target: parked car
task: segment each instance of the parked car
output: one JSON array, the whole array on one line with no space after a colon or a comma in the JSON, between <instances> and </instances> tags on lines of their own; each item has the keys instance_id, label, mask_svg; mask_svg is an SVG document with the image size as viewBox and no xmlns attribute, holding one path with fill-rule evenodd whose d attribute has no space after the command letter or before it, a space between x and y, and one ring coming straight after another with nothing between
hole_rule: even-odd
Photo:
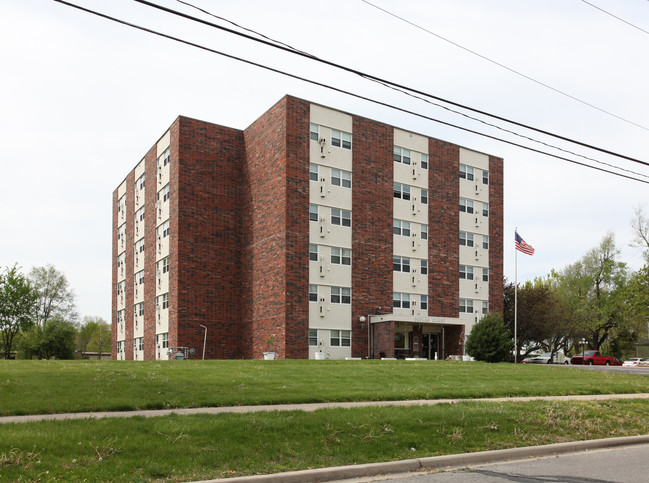
<instances>
[{"instance_id":1,"label":"parked car","mask_svg":"<svg viewBox=\"0 0 649 483\"><path fill-rule=\"evenodd\" d=\"M571 364L576 365L574 364L580 365L584 364L591 365L622 365L620 361L613 357L602 356L599 350L588 350L584 352L583 356L580 354L573 356L570 361ZM615 361L617 360L621 364L617 364Z\"/></svg>"},{"instance_id":2,"label":"parked car","mask_svg":"<svg viewBox=\"0 0 649 483\"><path fill-rule=\"evenodd\" d=\"M629 359L624 361L622 365L625 366L633 366L637 367L639 363L640 362L646 360L642 358L631 358Z\"/></svg>"},{"instance_id":3,"label":"parked car","mask_svg":"<svg viewBox=\"0 0 649 483\"><path fill-rule=\"evenodd\" d=\"M614 356L613 361L610 365L617 366L622 366L623 364L623 362L617 358L615 357Z\"/></svg>"},{"instance_id":4,"label":"parked car","mask_svg":"<svg viewBox=\"0 0 649 483\"><path fill-rule=\"evenodd\" d=\"M545 364L553 364L551 363L560 364L567 364L570 362L564 357L562 352L555 353L554 358L551 358L551 353L547 352L542 354L524 359L520 363Z\"/></svg>"}]
</instances>

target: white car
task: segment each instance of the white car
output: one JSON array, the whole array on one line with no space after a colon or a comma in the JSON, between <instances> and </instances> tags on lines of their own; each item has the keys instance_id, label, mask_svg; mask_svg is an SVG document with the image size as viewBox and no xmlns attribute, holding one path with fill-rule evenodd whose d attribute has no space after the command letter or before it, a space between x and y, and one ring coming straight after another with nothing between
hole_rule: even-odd
<instances>
[{"instance_id":1,"label":"white car","mask_svg":"<svg viewBox=\"0 0 649 483\"><path fill-rule=\"evenodd\" d=\"M625 366L637 366L640 361L644 361L646 359L640 358L631 358L629 359L624 361L622 365Z\"/></svg>"}]
</instances>

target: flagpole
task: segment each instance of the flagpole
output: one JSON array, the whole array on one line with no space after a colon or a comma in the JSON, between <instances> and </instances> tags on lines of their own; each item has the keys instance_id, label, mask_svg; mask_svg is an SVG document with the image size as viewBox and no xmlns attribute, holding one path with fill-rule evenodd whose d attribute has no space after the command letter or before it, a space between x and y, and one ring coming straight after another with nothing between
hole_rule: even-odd
<instances>
[{"instance_id":1,"label":"flagpole","mask_svg":"<svg viewBox=\"0 0 649 483\"><path fill-rule=\"evenodd\" d=\"M515 345L514 350L514 362L517 363L517 357L518 353L517 348L517 254L518 250L515 248L515 295L514 318L514 341ZM515 229L515 238L517 231L517 226Z\"/></svg>"}]
</instances>

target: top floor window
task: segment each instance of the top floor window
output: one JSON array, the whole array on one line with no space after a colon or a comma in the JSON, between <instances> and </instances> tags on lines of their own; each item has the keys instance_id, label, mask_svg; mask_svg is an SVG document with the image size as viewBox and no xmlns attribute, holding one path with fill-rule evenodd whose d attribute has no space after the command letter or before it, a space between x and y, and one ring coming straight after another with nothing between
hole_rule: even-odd
<instances>
[{"instance_id":1,"label":"top floor window","mask_svg":"<svg viewBox=\"0 0 649 483\"><path fill-rule=\"evenodd\" d=\"M137 180L136 185L136 187L141 190L143 190L145 187L145 176L144 174Z\"/></svg>"},{"instance_id":2,"label":"top floor window","mask_svg":"<svg viewBox=\"0 0 649 483\"><path fill-rule=\"evenodd\" d=\"M393 151L394 155L393 157L395 162L398 162L403 164L410 165L411 163L411 151L407 149L395 146Z\"/></svg>"},{"instance_id":3,"label":"top floor window","mask_svg":"<svg viewBox=\"0 0 649 483\"><path fill-rule=\"evenodd\" d=\"M474 168L466 165L460 164L459 169L459 176L461 179L465 179L471 181L475 180L474 179Z\"/></svg>"},{"instance_id":4,"label":"top floor window","mask_svg":"<svg viewBox=\"0 0 649 483\"><path fill-rule=\"evenodd\" d=\"M485 170L483 170L482 175L482 183L486 185L489 185L489 172Z\"/></svg>"},{"instance_id":5,"label":"top floor window","mask_svg":"<svg viewBox=\"0 0 649 483\"><path fill-rule=\"evenodd\" d=\"M331 132L331 146L341 147L344 149L351 149L352 145L352 134L341 131L332 129Z\"/></svg>"}]
</instances>

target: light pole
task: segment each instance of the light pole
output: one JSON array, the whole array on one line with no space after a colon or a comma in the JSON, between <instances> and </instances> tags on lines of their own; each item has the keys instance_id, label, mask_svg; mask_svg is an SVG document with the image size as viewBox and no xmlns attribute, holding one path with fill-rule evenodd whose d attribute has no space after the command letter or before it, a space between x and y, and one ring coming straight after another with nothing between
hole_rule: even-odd
<instances>
[{"instance_id":1,"label":"light pole","mask_svg":"<svg viewBox=\"0 0 649 483\"><path fill-rule=\"evenodd\" d=\"M582 361L585 355L585 347L586 339L584 338L582 338Z\"/></svg>"},{"instance_id":2,"label":"light pole","mask_svg":"<svg viewBox=\"0 0 649 483\"><path fill-rule=\"evenodd\" d=\"M201 327L205 329L204 340L203 351L202 356L202 360L204 360L206 344L207 332L207 328L205 325L199 324L200 326Z\"/></svg>"}]
</instances>

